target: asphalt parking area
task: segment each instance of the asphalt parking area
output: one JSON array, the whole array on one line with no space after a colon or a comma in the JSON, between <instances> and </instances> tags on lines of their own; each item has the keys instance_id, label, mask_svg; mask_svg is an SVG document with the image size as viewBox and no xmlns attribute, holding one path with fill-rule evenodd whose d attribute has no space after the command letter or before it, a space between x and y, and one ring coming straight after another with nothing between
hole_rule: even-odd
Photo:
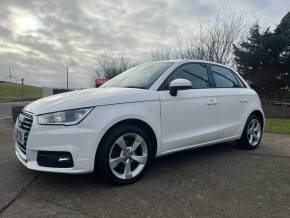
<instances>
[{"instance_id":1,"label":"asphalt parking area","mask_svg":"<svg viewBox=\"0 0 290 218\"><path fill-rule=\"evenodd\" d=\"M290 211L290 136L274 134L264 134L263 142L257 151L246 151L238 149L234 143L221 144L179 153L157 159L142 179L137 183L127 186L113 186L96 179L91 175L65 175L34 172L26 169L16 159L13 146L13 125L10 119L0 120L0 217L50 217L54 216L67 217L274 217L289 217Z\"/></svg>"}]
</instances>

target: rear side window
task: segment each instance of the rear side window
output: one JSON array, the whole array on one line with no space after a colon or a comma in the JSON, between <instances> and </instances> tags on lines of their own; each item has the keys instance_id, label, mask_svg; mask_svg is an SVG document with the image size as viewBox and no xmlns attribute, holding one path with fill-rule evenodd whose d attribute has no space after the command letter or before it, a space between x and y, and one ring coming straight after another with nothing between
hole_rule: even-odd
<instances>
[{"instance_id":1,"label":"rear side window","mask_svg":"<svg viewBox=\"0 0 290 218\"><path fill-rule=\"evenodd\" d=\"M224 67L219 66L215 65L211 65L213 79L215 84L215 87L220 88L228 88L243 87L243 86L237 79L237 78L231 70Z\"/></svg>"},{"instance_id":2,"label":"rear side window","mask_svg":"<svg viewBox=\"0 0 290 218\"><path fill-rule=\"evenodd\" d=\"M186 64L181 66L174 71L164 82L161 86L159 90L168 90L170 82L174 80L175 79L185 79L189 80L192 84L192 88L194 89L198 89L209 88L210 84L206 67L204 64L196 63L189 63L191 64Z\"/></svg>"}]
</instances>

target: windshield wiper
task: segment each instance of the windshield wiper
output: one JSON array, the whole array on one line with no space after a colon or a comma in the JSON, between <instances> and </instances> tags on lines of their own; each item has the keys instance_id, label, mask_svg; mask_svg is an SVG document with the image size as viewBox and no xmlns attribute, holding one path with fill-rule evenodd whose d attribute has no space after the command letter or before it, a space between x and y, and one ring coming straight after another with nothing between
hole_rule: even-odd
<instances>
[{"instance_id":1,"label":"windshield wiper","mask_svg":"<svg viewBox=\"0 0 290 218\"><path fill-rule=\"evenodd\" d=\"M143 89L147 89L145 87L131 86L125 86L122 88L130 88Z\"/></svg>"}]
</instances>

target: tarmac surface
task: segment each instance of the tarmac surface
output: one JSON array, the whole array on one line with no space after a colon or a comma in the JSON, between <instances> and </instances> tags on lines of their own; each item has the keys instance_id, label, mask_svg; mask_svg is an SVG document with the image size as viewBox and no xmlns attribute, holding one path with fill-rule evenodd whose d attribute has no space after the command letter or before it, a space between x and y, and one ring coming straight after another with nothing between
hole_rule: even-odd
<instances>
[{"instance_id":1,"label":"tarmac surface","mask_svg":"<svg viewBox=\"0 0 290 218\"><path fill-rule=\"evenodd\" d=\"M25 101L21 102L0 102L0 123L1 121L1 120L6 119L12 117L11 108L14 106L24 106L31 102L29 101Z\"/></svg>"},{"instance_id":2,"label":"tarmac surface","mask_svg":"<svg viewBox=\"0 0 290 218\"><path fill-rule=\"evenodd\" d=\"M236 143L225 143L178 153L156 159L151 167L140 181L134 184L126 186L114 186L100 180L91 175L66 175L31 171L25 168L17 159L14 152L13 137L13 124L11 119L1 119L0 124L0 217L290 217L290 135L264 134L263 141L259 148L254 151L247 151L237 148Z\"/></svg>"}]
</instances>

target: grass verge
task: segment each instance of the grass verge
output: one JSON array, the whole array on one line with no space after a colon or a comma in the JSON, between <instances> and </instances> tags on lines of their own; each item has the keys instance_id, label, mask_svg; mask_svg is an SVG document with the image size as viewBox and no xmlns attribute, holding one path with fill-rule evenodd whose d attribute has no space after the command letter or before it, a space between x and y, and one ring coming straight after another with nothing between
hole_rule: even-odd
<instances>
[{"instance_id":1,"label":"grass verge","mask_svg":"<svg viewBox=\"0 0 290 218\"><path fill-rule=\"evenodd\" d=\"M25 85L23 87L23 97L22 94L21 84L11 83L0 83L0 102L14 101L25 100L34 100L39 98L42 97L42 88L33 86Z\"/></svg>"},{"instance_id":2,"label":"grass verge","mask_svg":"<svg viewBox=\"0 0 290 218\"><path fill-rule=\"evenodd\" d=\"M290 134L290 119L266 119L265 128L265 132L277 133Z\"/></svg>"}]
</instances>

